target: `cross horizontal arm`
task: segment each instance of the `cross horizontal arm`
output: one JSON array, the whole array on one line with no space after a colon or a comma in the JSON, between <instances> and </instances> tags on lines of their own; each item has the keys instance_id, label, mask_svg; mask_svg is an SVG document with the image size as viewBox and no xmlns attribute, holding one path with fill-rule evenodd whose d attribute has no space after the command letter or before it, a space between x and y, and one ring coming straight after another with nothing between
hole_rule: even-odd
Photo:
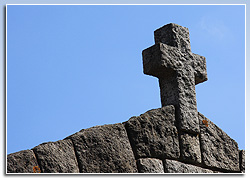
<instances>
[{"instance_id":1,"label":"cross horizontal arm","mask_svg":"<svg viewBox=\"0 0 250 180\"><path fill-rule=\"evenodd\" d=\"M193 58L194 60L192 66L194 68L195 78L195 84L198 84L208 80L207 73L206 65L206 61L205 57L192 53Z\"/></svg>"},{"instance_id":2,"label":"cross horizontal arm","mask_svg":"<svg viewBox=\"0 0 250 180\"><path fill-rule=\"evenodd\" d=\"M145 74L155 76L159 78L160 77L164 76L169 72L167 71L175 70L182 67L182 61L185 61L185 57L182 54L179 49L162 43L158 43L146 49L142 52L143 58L143 66L144 72Z\"/></svg>"},{"instance_id":3,"label":"cross horizontal arm","mask_svg":"<svg viewBox=\"0 0 250 180\"><path fill-rule=\"evenodd\" d=\"M176 69L181 69L185 66L189 64L194 69L195 83L196 84L206 81L207 79L206 62L205 57L195 54L190 52L184 53L179 49L162 43L158 43L146 49L142 52L143 58L143 69L145 74L154 76L160 78L160 77L164 77L168 75L174 71L178 70Z\"/></svg>"}]
</instances>

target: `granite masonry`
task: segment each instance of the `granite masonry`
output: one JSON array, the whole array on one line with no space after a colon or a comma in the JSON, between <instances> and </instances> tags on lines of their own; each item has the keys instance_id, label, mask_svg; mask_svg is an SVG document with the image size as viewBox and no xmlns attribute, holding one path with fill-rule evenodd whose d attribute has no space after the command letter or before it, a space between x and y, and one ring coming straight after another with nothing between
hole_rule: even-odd
<instances>
[{"instance_id":1,"label":"granite masonry","mask_svg":"<svg viewBox=\"0 0 250 180\"><path fill-rule=\"evenodd\" d=\"M206 62L205 57L192 53L191 48L188 28L183 27L176 24L170 23L158 29L154 32L156 44L142 51L144 73L158 78L160 89L162 107L157 109L152 109L138 116L131 117L128 121L120 123L100 126L84 129L62 140L40 144L32 149L18 152L7 155L7 173L124 173L245 173L245 150L238 150L238 144L217 126L203 115L197 111L195 85L203 82L207 80Z\"/></svg>"}]
</instances>

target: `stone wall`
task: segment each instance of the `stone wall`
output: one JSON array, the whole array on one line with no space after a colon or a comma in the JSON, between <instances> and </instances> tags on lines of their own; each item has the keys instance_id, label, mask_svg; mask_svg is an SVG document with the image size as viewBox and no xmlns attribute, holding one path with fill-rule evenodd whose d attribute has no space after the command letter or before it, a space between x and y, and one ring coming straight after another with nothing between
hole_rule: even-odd
<instances>
[{"instance_id":1,"label":"stone wall","mask_svg":"<svg viewBox=\"0 0 250 180\"><path fill-rule=\"evenodd\" d=\"M39 172L44 173L238 173L245 172L245 151L238 149L237 143L218 127L203 115L199 113L200 133L196 134L186 133L178 129L175 114L175 110L174 106L170 105L158 109L154 109L147 112L136 117L132 117L126 122L108 125L98 126L82 130L62 140L40 144L32 149L9 154L7 157L7 173L35 173Z\"/></svg>"}]
</instances>

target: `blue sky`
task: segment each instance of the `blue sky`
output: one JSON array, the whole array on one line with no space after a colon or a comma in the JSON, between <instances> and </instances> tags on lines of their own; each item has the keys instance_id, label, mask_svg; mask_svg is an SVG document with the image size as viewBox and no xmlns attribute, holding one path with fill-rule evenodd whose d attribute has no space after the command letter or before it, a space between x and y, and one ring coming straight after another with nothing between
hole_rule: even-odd
<instances>
[{"instance_id":1,"label":"blue sky","mask_svg":"<svg viewBox=\"0 0 250 180\"><path fill-rule=\"evenodd\" d=\"M240 149L245 149L245 26L245 6L239 6L188 5L130 6L92 6L88 5L76 6L40 6L8 5L7 10L7 153L9 153L32 148L40 143L59 140L80 130L97 125L110 124L127 121L130 117L139 115L151 109L161 107L158 79L143 74L141 51L154 44L153 31L162 26L172 22L189 28L192 52L206 57L207 62L208 80L196 86L197 102L198 111L202 113L229 135L238 142Z\"/></svg>"}]
</instances>

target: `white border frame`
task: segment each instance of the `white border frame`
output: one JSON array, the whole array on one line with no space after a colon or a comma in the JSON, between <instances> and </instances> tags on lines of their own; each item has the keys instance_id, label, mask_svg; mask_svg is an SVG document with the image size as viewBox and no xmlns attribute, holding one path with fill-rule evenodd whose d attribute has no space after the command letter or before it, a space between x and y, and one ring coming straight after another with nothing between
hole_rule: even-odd
<instances>
[{"instance_id":1,"label":"white border frame","mask_svg":"<svg viewBox=\"0 0 250 180\"><path fill-rule=\"evenodd\" d=\"M223 5L236 6L241 5L245 6L245 146L246 144L246 126L247 122L246 121L247 117L246 110L247 112L246 105L246 61L247 57L246 50L246 25L246 5L248 4L6 4L6 31L6 37L5 35L6 41L6 67L6 90L6 113L6 135L5 144L6 156L5 160L6 165L5 170L6 170L5 174L10 175L17 175L15 174L22 175L31 175L34 173L7 173L7 12L8 6L15 5L26 5L24 6L31 5L69 5L67 6L76 5L90 5L94 6L101 5L108 6L113 5L111 6L118 5L129 5L129 6L133 5L137 6L142 5L150 6L148 5L155 6L176 5L180 6L183 5L190 6L203 5L201 6L210 5L212 6L217 5L221 6ZM59 173L61 174L55 173L42 173L40 174L50 175L54 174L61 175L76 175L74 174L81 175L89 175L87 174L96 175L101 175L105 174L112 175L131 175L129 174L137 175L141 175L143 174L142 173ZM144 174L157 175L170 175L174 174L179 175L179 174L184 175L190 175L190 173L166 173L162 174L156 173L143 173ZM239 174L246 174L244 173L225 173L235 175ZM198 174L205 175L204 173L195 173L195 175ZM215 174L218 175L226 175L223 173ZM207 174L211 174L216 175L213 173L205 173Z\"/></svg>"}]
</instances>

